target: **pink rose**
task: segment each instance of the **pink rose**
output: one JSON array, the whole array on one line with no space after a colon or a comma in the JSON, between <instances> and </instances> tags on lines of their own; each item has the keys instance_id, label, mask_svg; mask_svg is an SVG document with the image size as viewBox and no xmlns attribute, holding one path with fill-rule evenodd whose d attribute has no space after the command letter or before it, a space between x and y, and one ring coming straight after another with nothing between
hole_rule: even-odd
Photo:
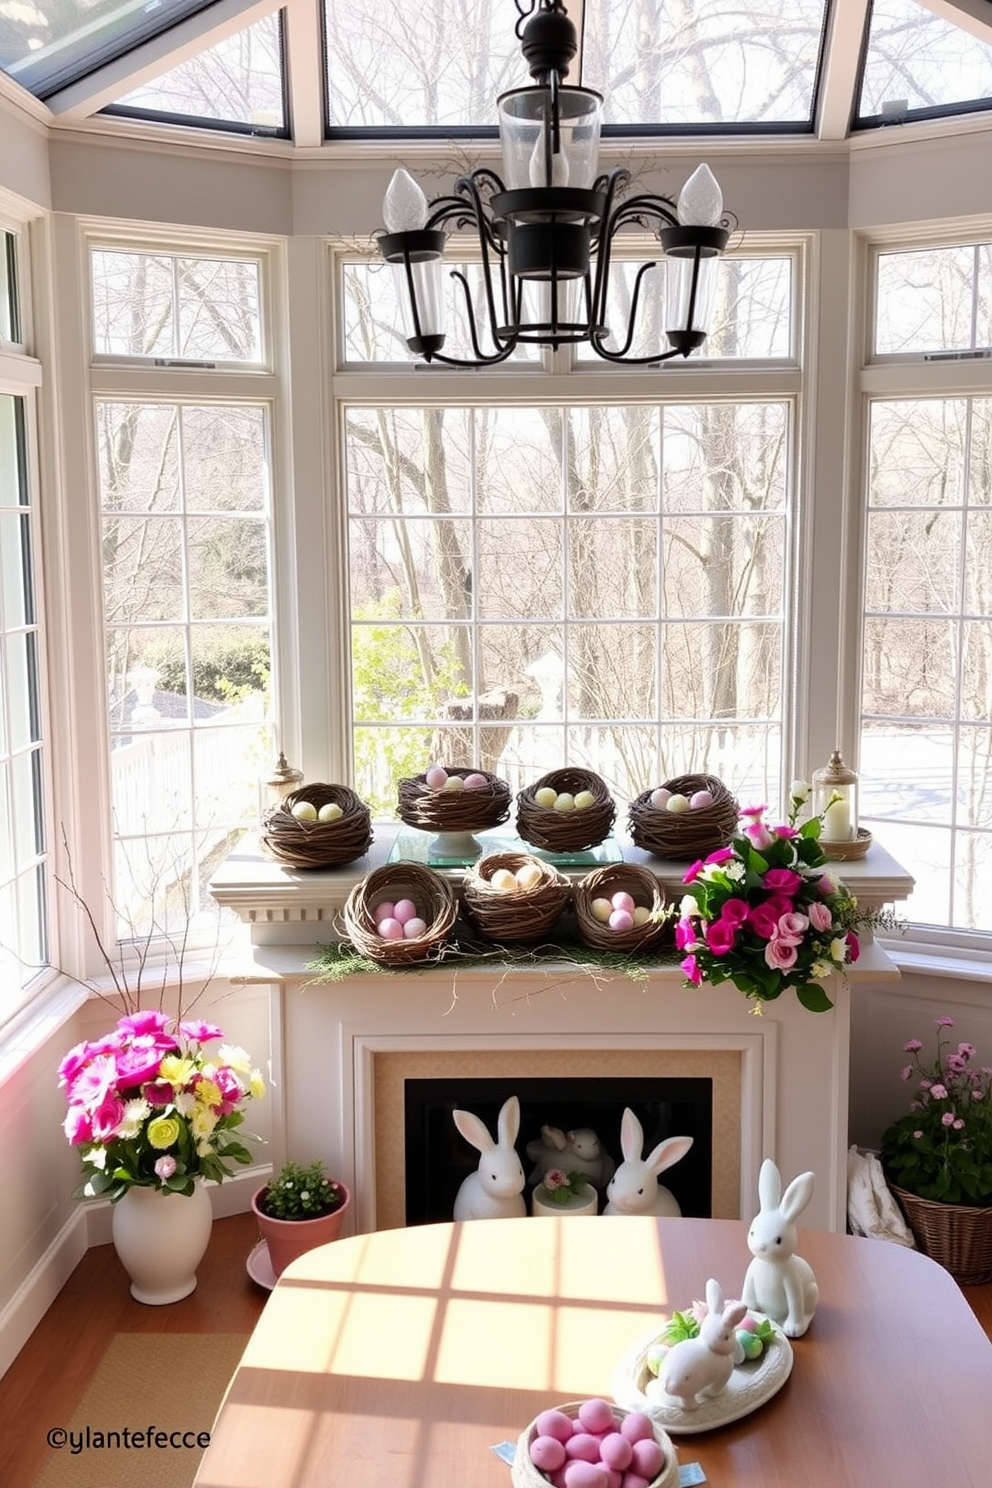
<instances>
[{"instance_id":1,"label":"pink rose","mask_svg":"<svg viewBox=\"0 0 992 1488\"><path fill-rule=\"evenodd\" d=\"M736 927L722 918L705 927L704 931L706 942L710 950L716 955L722 955L728 952L734 945L737 933Z\"/></svg>"},{"instance_id":2,"label":"pink rose","mask_svg":"<svg viewBox=\"0 0 992 1488\"><path fill-rule=\"evenodd\" d=\"M852 964L858 960L860 955L860 944L858 936L852 931L848 931L846 936L848 948L848 960Z\"/></svg>"},{"instance_id":3,"label":"pink rose","mask_svg":"<svg viewBox=\"0 0 992 1488\"><path fill-rule=\"evenodd\" d=\"M117 1067L118 1071L117 1088L123 1090L132 1088L154 1079L158 1073L163 1055L161 1048L157 1047L152 1039L143 1036L134 1040L131 1046L123 1050L117 1057Z\"/></svg>"},{"instance_id":4,"label":"pink rose","mask_svg":"<svg viewBox=\"0 0 992 1488\"><path fill-rule=\"evenodd\" d=\"M243 1088L234 1071L227 1066L222 1066L217 1071L214 1077L214 1081L221 1093L222 1098L220 1107L222 1114L227 1114L234 1109L245 1093Z\"/></svg>"},{"instance_id":5,"label":"pink rose","mask_svg":"<svg viewBox=\"0 0 992 1488\"><path fill-rule=\"evenodd\" d=\"M165 1029L169 1021L168 1016L159 1010L151 1009L146 1009L121 1017L118 1021L118 1029L127 1030L136 1035L147 1034L161 1034Z\"/></svg>"},{"instance_id":6,"label":"pink rose","mask_svg":"<svg viewBox=\"0 0 992 1488\"><path fill-rule=\"evenodd\" d=\"M772 844L774 839L767 827L761 821L756 821L744 827L745 832L754 848L759 852L764 850Z\"/></svg>"},{"instance_id":7,"label":"pink rose","mask_svg":"<svg viewBox=\"0 0 992 1488\"><path fill-rule=\"evenodd\" d=\"M695 948L699 943L698 936L695 928L690 919L682 919L677 923L675 931L675 944L678 949L687 950Z\"/></svg>"},{"instance_id":8,"label":"pink rose","mask_svg":"<svg viewBox=\"0 0 992 1488\"><path fill-rule=\"evenodd\" d=\"M687 870L683 877L683 883L691 883L695 881L704 865L702 860L696 860Z\"/></svg>"},{"instance_id":9,"label":"pink rose","mask_svg":"<svg viewBox=\"0 0 992 1488\"><path fill-rule=\"evenodd\" d=\"M124 1103L115 1096L109 1096L91 1113L93 1137L97 1141L106 1141L115 1136L124 1118Z\"/></svg>"},{"instance_id":10,"label":"pink rose","mask_svg":"<svg viewBox=\"0 0 992 1488\"><path fill-rule=\"evenodd\" d=\"M550 1193L568 1184L568 1177L563 1170L556 1168L552 1168L547 1171L544 1178L544 1186Z\"/></svg>"},{"instance_id":11,"label":"pink rose","mask_svg":"<svg viewBox=\"0 0 992 1488\"><path fill-rule=\"evenodd\" d=\"M58 1084L63 1087L71 1085L79 1072L85 1065L90 1057L89 1046L85 1041L73 1047L64 1057L58 1067Z\"/></svg>"},{"instance_id":12,"label":"pink rose","mask_svg":"<svg viewBox=\"0 0 992 1488\"><path fill-rule=\"evenodd\" d=\"M757 935L763 939L770 940L776 931L778 922L778 916L767 903L749 907L748 916L748 923Z\"/></svg>"},{"instance_id":13,"label":"pink rose","mask_svg":"<svg viewBox=\"0 0 992 1488\"><path fill-rule=\"evenodd\" d=\"M175 1096L175 1090L171 1083L164 1081L157 1081L146 1084L142 1089L142 1097L152 1105L165 1106L171 1104Z\"/></svg>"},{"instance_id":14,"label":"pink rose","mask_svg":"<svg viewBox=\"0 0 992 1488\"><path fill-rule=\"evenodd\" d=\"M764 956L767 965L773 969L784 971L790 970L795 965L798 958L797 946L785 942L777 938L772 938L765 947Z\"/></svg>"},{"instance_id":15,"label":"pink rose","mask_svg":"<svg viewBox=\"0 0 992 1488\"><path fill-rule=\"evenodd\" d=\"M807 916L798 912L792 912L781 915L778 921L779 938L786 940L794 944L799 944L809 924Z\"/></svg>"},{"instance_id":16,"label":"pink rose","mask_svg":"<svg viewBox=\"0 0 992 1488\"><path fill-rule=\"evenodd\" d=\"M689 955L682 960L681 965L681 969L687 979L695 985L699 985L702 980L702 970L699 965L697 959L694 955Z\"/></svg>"},{"instance_id":17,"label":"pink rose","mask_svg":"<svg viewBox=\"0 0 992 1488\"><path fill-rule=\"evenodd\" d=\"M63 1129L70 1145L90 1144L93 1140L93 1129L90 1114L86 1108L81 1105L71 1104L63 1123Z\"/></svg>"},{"instance_id":18,"label":"pink rose","mask_svg":"<svg viewBox=\"0 0 992 1488\"><path fill-rule=\"evenodd\" d=\"M769 896L765 902L768 909L777 918L790 913L794 910L794 903L785 893L776 893Z\"/></svg>"},{"instance_id":19,"label":"pink rose","mask_svg":"<svg viewBox=\"0 0 992 1488\"><path fill-rule=\"evenodd\" d=\"M738 898L730 898L724 903L721 913L721 918L733 925L741 925L748 919L749 906L745 900Z\"/></svg>"},{"instance_id":20,"label":"pink rose","mask_svg":"<svg viewBox=\"0 0 992 1488\"><path fill-rule=\"evenodd\" d=\"M767 890L778 891L790 896L794 895L799 888L802 882L801 876L790 869L776 867L768 870L764 878L764 885Z\"/></svg>"},{"instance_id":21,"label":"pink rose","mask_svg":"<svg viewBox=\"0 0 992 1488\"><path fill-rule=\"evenodd\" d=\"M818 901L814 901L808 907L809 921L817 931L828 931L832 926L832 915L827 906Z\"/></svg>"},{"instance_id":22,"label":"pink rose","mask_svg":"<svg viewBox=\"0 0 992 1488\"><path fill-rule=\"evenodd\" d=\"M203 1044L223 1037L223 1031L217 1026L200 1019L182 1020L178 1025L180 1034L187 1038Z\"/></svg>"},{"instance_id":23,"label":"pink rose","mask_svg":"<svg viewBox=\"0 0 992 1488\"><path fill-rule=\"evenodd\" d=\"M816 885L819 892L823 897L829 897L837 893L837 887L835 882L829 873L822 873L816 881Z\"/></svg>"},{"instance_id":24,"label":"pink rose","mask_svg":"<svg viewBox=\"0 0 992 1488\"><path fill-rule=\"evenodd\" d=\"M754 805L742 808L740 812L741 817L751 817L756 819L761 817L768 808L766 803L761 805Z\"/></svg>"}]
</instances>

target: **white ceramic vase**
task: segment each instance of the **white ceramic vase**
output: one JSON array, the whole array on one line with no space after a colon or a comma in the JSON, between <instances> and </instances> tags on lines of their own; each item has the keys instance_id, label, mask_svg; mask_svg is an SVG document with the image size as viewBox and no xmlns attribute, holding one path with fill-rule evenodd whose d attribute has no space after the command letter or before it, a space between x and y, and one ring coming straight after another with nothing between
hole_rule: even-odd
<instances>
[{"instance_id":1,"label":"white ceramic vase","mask_svg":"<svg viewBox=\"0 0 992 1488\"><path fill-rule=\"evenodd\" d=\"M213 1215L209 1194L199 1181L190 1197L147 1187L132 1186L112 1210L112 1237L118 1256L131 1278L131 1294L137 1301L150 1305L162 1305L177 1301L190 1294L197 1285L196 1270L204 1254L210 1237Z\"/></svg>"}]
</instances>

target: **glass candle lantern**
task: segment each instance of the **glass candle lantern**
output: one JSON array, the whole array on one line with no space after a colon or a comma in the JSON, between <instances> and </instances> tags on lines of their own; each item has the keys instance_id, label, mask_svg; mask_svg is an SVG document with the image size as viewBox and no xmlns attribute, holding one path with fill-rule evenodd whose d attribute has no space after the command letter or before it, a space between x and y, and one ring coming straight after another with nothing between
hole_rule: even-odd
<instances>
[{"instance_id":1,"label":"glass candle lantern","mask_svg":"<svg viewBox=\"0 0 992 1488\"><path fill-rule=\"evenodd\" d=\"M302 784L304 777L303 772L290 766L283 751L280 751L276 764L268 774L262 777L259 783L259 808L261 816L268 810L279 805L289 793Z\"/></svg>"},{"instance_id":2,"label":"glass candle lantern","mask_svg":"<svg viewBox=\"0 0 992 1488\"><path fill-rule=\"evenodd\" d=\"M845 765L840 750L834 750L826 766L814 772L812 777L813 813L821 817L822 825L820 836L823 842L852 842L858 835L857 775Z\"/></svg>"}]
</instances>

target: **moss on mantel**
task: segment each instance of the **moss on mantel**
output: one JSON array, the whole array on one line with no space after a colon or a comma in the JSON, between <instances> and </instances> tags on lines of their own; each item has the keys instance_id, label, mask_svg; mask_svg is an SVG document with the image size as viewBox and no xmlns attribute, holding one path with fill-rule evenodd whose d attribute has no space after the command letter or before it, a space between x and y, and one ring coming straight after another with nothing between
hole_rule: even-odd
<instances>
[{"instance_id":1,"label":"moss on mantel","mask_svg":"<svg viewBox=\"0 0 992 1488\"><path fill-rule=\"evenodd\" d=\"M594 976L623 976L633 981L646 981L654 968L677 966L682 954L673 947L668 950L653 950L649 956L640 959L627 953L599 950L565 938L533 946L510 945L456 937L422 962L405 965L385 965L359 954L349 941L321 947L307 970L313 973L310 984L335 983L357 974L410 976L436 971L440 966L453 971L491 967L498 974L512 971L556 973L575 972Z\"/></svg>"}]
</instances>

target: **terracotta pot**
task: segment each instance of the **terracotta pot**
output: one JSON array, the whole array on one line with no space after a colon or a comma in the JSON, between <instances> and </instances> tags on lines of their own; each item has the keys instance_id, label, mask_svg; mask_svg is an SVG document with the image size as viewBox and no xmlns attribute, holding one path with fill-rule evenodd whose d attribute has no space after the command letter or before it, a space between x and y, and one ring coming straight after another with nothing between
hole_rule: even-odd
<instances>
[{"instance_id":1,"label":"terracotta pot","mask_svg":"<svg viewBox=\"0 0 992 1488\"><path fill-rule=\"evenodd\" d=\"M321 1217L296 1220L284 1220L271 1217L262 1211L260 1204L268 1188L263 1186L252 1196L251 1207L257 1219L261 1236L266 1242L273 1271L277 1278L291 1262L312 1249L335 1240L339 1237L344 1217L351 1203L350 1190L338 1180L336 1185L343 1194L343 1200L336 1210Z\"/></svg>"}]
</instances>

